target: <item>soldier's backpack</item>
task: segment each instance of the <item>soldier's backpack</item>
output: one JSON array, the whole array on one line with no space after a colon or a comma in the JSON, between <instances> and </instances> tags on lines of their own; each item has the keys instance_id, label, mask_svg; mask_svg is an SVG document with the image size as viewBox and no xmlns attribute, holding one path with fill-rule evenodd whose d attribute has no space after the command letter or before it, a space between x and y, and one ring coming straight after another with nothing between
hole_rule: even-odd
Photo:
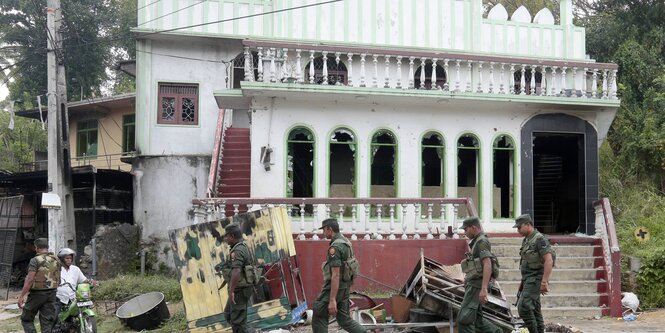
<instances>
[{"instance_id":1,"label":"soldier's backpack","mask_svg":"<svg viewBox=\"0 0 665 333\"><path fill-rule=\"evenodd\" d=\"M343 244L347 246L349 250L349 255L347 259L342 264L343 268L341 274L342 281L347 282L351 282L359 273L360 266L358 261L355 256L352 248L351 243L348 239L343 237L335 240L332 244Z\"/></svg>"}]
</instances>

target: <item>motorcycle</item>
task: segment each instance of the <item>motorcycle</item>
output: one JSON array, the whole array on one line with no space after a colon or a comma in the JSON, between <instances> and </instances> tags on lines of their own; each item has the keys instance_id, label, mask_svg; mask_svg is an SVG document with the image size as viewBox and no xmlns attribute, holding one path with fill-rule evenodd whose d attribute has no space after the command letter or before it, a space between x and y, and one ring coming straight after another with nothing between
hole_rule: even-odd
<instances>
[{"instance_id":1,"label":"motorcycle","mask_svg":"<svg viewBox=\"0 0 665 333\"><path fill-rule=\"evenodd\" d=\"M76 295L75 299L70 300L69 305L63 306L58 316L57 321L53 331L55 333L97 333L96 320L96 314L92 309L93 303L91 300L91 285L87 283L81 283L77 285L76 289L69 283L66 282L60 286L67 286L73 290Z\"/></svg>"}]
</instances>

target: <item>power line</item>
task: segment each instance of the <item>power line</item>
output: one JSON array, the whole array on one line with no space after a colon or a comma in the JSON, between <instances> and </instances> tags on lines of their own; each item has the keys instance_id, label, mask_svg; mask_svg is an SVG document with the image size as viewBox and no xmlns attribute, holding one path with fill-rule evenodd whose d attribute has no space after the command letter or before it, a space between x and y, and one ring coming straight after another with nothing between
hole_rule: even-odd
<instances>
[{"instance_id":1,"label":"power line","mask_svg":"<svg viewBox=\"0 0 665 333\"><path fill-rule=\"evenodd\" d=\"M181 59L199 61L217 63L225 63L229 61L221 60L214 60L199 58L190 57L165 54L148 51L138 50L135 51L138 52L155 55L169 57Z\"/></svg>"},{"instance_id":2,"label":"power line","mask_svg":"<svg viewBox=\"0 0 665 333\"><path fill-rule=\"evenodd\" d=\"M179 9L168 13L158 17L152 19L142 23L137 26L138 27L140 26L154 21L176 13L202 3L206 1L207 0L201 0L201 1Z\"/></svg>"},{"instance_id":3,"label":"power line","mask_svg":"<svg viewBox=\"0 0 665 333\"><path fill-rule=\"evenodd\" d=\"M154 32L146 33L139 36L142 37L162 33L170 32L185 29L193 28L212 24L223 23L243 19L278 13L301 9L339 2L344 0L331 0L322 2L286 8L281 9L272 11L253 14L232 18L219 20L211 22L201 23L192 25L173 28L169 29L159 30Z\"/></svg>"},{"instance_id":4,"label":"power line","mask_svg":"<svg viewBox=\"0 0 665 333\"><path fill-rule=\"evenodd\" d=\"M162 0L157 0L155 1L154 1L138 8L137 9L136 11L138 12L138 11L147 7L151 5L161 1Z\"/></svg>"},{"instance_id":5,"label":"power line","mask_svg":"<svg viewBox=\"0 0 665 333\"><path fill-rule=\"evenodd\" d=\"M310 4L287 8L266 12L259 13L209 22L201 23L197 24L155 31L141 34L140 32L138 37L143 37L152 35L180 30L202 26L213 24L229 22L244 19L279 13L323 5L344 1L345 0L331 0L323 2ZM126 39L134 39L132 32L117 36L110 36L110 38L105 40L99 40L91 42L85 42L65 47L64 44L62 48L74 48L89 45L109 42ZM171 15L174 12L172 12L163 16Z\"/></svg>"}]
</instances>

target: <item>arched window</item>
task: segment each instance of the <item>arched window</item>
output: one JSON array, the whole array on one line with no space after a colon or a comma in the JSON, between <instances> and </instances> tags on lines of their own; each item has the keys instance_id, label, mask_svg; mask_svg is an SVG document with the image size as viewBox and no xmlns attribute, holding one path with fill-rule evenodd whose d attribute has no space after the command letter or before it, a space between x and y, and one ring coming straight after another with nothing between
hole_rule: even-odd
<instances>
[{"instance_id":1,"label":"arched window","mask_svg":"<svg viewBox=\"0 0 665 333\"><path fill-rule=\"evenodd\" d=\"M443 88L446 81L445 72L443 67L439 65L436 66L436 83L435 87L432 86L432 82L433 62L430 60L426 60L425 65L425 80L421 81L422 75L422 70L423 66L418 66L414 74L414 87L417 89L425 89L429 90L436 87ZM424 81L424 86L420 84Z\"/></svg>"},{"instance_id":2,"label":"arched window","mask_svg":"<svg viewBox=\"0 0 665 333\"><path fill-rule=\"evenodd\" d=\"M390 130L379 130L372 136L371 145L371 163L370 186L370 197L396 197L396 188L397 182L396 175L397 153L397 145L395 136Z\"/></svg>"},{"instance_id":3,"label":"arched window","mask_svg":"<svg viewBox=\"0 0 665 333\"><path fill-rule=\"evenodd\" d=\"M436 198L445 196L445 183L444 179L445 171L444 167L445 155L445 150L444 141L441 135L436 132L428 132L423 137L421 143L421 176L422 180L421 197Z\"/></svg>"},{"instance_id":4,"label":"arched window","mask_svg":"<svg viewBox=\"0 0 665 333\"><path fill-rule=\"evenodd\" d=\"M478 139L475 135L466 133L462 135L458 140L457 145L457 160L458 164L457 173L457 197L469 197L473 199L479 215L481 215L481 185L480 177L481 173L480 166L480 144ZM467 216L469 212L464 212L465 207L460 207L460 216Z\"/></svg>"},{"instance_id":5,"label":"arched window","mask_svg":"<svg viewBox=\"0 0 665 333\"><path fill-rule=\"evenodd\" d=\"M493 187L491 196L493 203L493 217L498 218L514 218L515 208L515 165L515 146L513 140L508 135L501 135L494 140L493 147Z\"/></svg>"},{"instance_id":6,"label":"arched window","mask_svg":"<svg viewBox=\"0 0 665 333\"><path fill-rule=\"evenodd\" d=\"M338 128L331 134L329 144L329 197L356 197L356 176L355 172L356 166L356 158L357 144L355 136L353 132L346 128Z\"/></svg>"},{"instance_id":7,"label":"arched window","mask_svg":"<svg viewBox=\"0 0 665 333\"><path fill-rule=\"evenodd\" d=\"M245 80L245 56L244 52L242 52L232 60L232 67L230 73L229 73L231 85L230 86L231 89L240 89L240 82ZM253 73L252 80L256 80L258 76L258 56L257 52L251 52L250 54L251 64L250 69Z\"/></svg>"},{"instance_id":8,"label":"arched window","mask_svg":"<svg viewBox=\"0 0 665 333\"><path fill-rule=\"evenodd\" d=\"M335 57L327 55L325 65L323 56L319 56L313 60L314 70L314 84L324 84L324 77L323 73L324 65L327 69L327 78L326 83L330 85L346 85L348 75L346 67L342 61L337 61ZM310 70L311 62L306 65L303 75L303 78L306 83L310 83Z\"/></svg>"},{"instance_id":9,"label":"arched window","mask_svg":"<svg viewBox=\"0 0 665 333\"><path fill-rule=\"evenodd\" d=\"M314 176L315 162L314 164L315 140L311 131L304 127L296 127L289 132L287 143L287 197L314 197Z\"/></svg>"}]
</instances>

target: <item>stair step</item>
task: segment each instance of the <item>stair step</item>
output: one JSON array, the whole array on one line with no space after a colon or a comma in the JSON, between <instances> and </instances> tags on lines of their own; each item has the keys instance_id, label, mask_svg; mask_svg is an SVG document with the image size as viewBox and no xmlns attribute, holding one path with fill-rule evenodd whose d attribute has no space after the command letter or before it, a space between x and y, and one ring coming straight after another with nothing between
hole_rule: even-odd
<instances>
[{"instance_id":1,"label":"stair step","mask_svg":"<svg viewBox=\"0 0 665 333\"><path fill-rule=\"evenodd\" d=\"M234 156L230 157L225 154L222 161L222 165L226 163L227 164L246 164L249 169L251 161L251 156Z\"/></svg>"},{"instance_id":2,"label":"stair step","mask_svg":"<svg viewBox=\"0 0 665 333\"><path fill-rule=\"evenodd\" d=\"M221 171L245 171L250 169L250 166L246 163L224 163L227 162L223 160L222 162L223 162L221 166Z\"/></svg>"},{"instance_id":3,"label":"stair step","mask_svg":"<svg viewBox=\"0 0 665 333\"><path fill-rule=\"evenodd\" d=\"M559 269L555 268L550 277L550 281L559 281L582 280L596 280L603 271L603 268L587 269ZM514 281L521 280L521 274L519 269L501 269L499 277L499 282L506 281Z\"/></svg>"},{"instance_id":4,"label":"stair step","mask_svg":"<svg viewBox=\"0 0 665 333\"><path fill-rule=\"evenodd\" d=\"M232 149L246 149L251 150L251 146L250 142L240 142L226 141L228 142L224 142L223 147L224 145L224 151Z\"/></svg>"},{"instance_id":5,"label":"stair step","mask_svg":"<svg viewBox=\"0 0 665 333\"><path fill-rule=\"evenodd\" d=\"M222 162L228 157L247 157L247 158L251 157L251 149L226 149L226 147L223 151L223 158Z\"/></svg>"},{"instance_id":6,"label":"stair step","mask_svg":"<svg viewBox=\"0 0 665 333\"><path fill-rule=\"evenodd\" d=\"M246 143L248 144L251 142L249 136L245 135L225 135L225 138L224 136L225 143L236 142Z\"/></svg>"},{"instance_id":7,"label":"stair step","mask_svg":"<svg viewBox=\"0 0 665 333\"><path fill-rule=\"evenodd\" d=\"M556 252L557 258L566 257L593 257L597 247L600 250L599 246L581 245L553 245ZM496 245L492 247L492 252L498 257L512 257L519 256L519 251L521 246L513 245Z\"/></svg>"},{"instance_id":8,"label":"stair step","mask_svg":"<svg viewBox=\"0 0 665 333\"><path fill-rule=\"evenodd\" d=\"M243 192L229 192L225 193L223 192L219 194L219 197L224 198L248 198L250 197L250 193L249 191Z\"/></svg>"},{"instance_id":9,"label":"stair step","mask_svg":"<svg viewBox=\"0 0 665 333\"><path fill-rule=\"evenodd\" d=\"M221 194L230 193L248 193L250 192L250 188L249 184L235 185L225 185L227 184L219 186L219 191L217 191Z\"/></svg>"},{"instance_id":10,"label":"stair step","mask_svg":"<svg viewBox=\"0 0 665 333\"><path fill-rule=\"evenodd\" d=\"M541 311L542 311L545 322L551 322L555 318L560 318L564 317L571 318L590 318L598 316L602 316L602 312L604 308L595 306L597 307L559 307L547 308L543 307ZM511 306L511 311L514 316L518 316L518 310L513 306Z\"/></svg>"},{"instance_id":11,"label":"stair step","mask_svg":"<svg viewBox=\"0 0 665 333\"><path fill-rule=\"evenodd\" d=\"M579 293L588 294L597 292L599 283L605 283L605 280L582 280L560 281L553 280L549 282L550 289L552 294L570 294ZM521 281L499 281L500 286L506 295L516 295L518 289Z\"/></svg>"},{"instance_id":12,"label":"stair step","mask_svg":"<svg viewBox=\"0 0 665 333\"><path fill-rule=\"evenodd\" d=\"M250 170L242 170L224 171L224 170L220 172L220 175L221 183L224 183L226 179L241 178L250 178Z\"/></svg>"},{"instance_id":13,"label":"stair step","mask_svg":"<svg viewBox=\"0 0 665 333\"><path fill-rule=\"evenodd\" d=\"M226 129L227 132L242 133L249 133L250 131L250 129L249 128L241 127L230 127Z\"/></svg>"},{"instance_id":14,"label":"stair step","mask_svg":"<svg viewBox=\"0 0 665 333\"><path fill-rule=\"evenodd\" d=\"M226 179L221 179L219 185L220 186L229 185L233 186L234 185L243 185L250 186L250 179L248 178L228 178Z\"/></svg>"},{"instance_id":15,"label":"stair step","mask_svg":"<svg viewBox=\"0 0 665 333\"><path fill-rule=\"evenodd\" d=\"M544 308L553 308L565 306L580 307L599 307L600 297L605 296L597 293L582 294L584 293L572 293L570 294L550 294L541 296L541 306ZM515 304L517 300L516 295L507 295L507 301L511 304Z\"/></svg>"},{"instance_id":16,"label":"stair step","mask_svg":"<svg viewBox=\"0 0 665 333\"><path fill-rule=\"evenodd\" d=\"M555 269L590 268L595 268L602 259L602 257L559 257L557 256ZM520 257L499 257L499 264L502 269L518 269L519 267Z\"/></svg>"}]
</instances>

